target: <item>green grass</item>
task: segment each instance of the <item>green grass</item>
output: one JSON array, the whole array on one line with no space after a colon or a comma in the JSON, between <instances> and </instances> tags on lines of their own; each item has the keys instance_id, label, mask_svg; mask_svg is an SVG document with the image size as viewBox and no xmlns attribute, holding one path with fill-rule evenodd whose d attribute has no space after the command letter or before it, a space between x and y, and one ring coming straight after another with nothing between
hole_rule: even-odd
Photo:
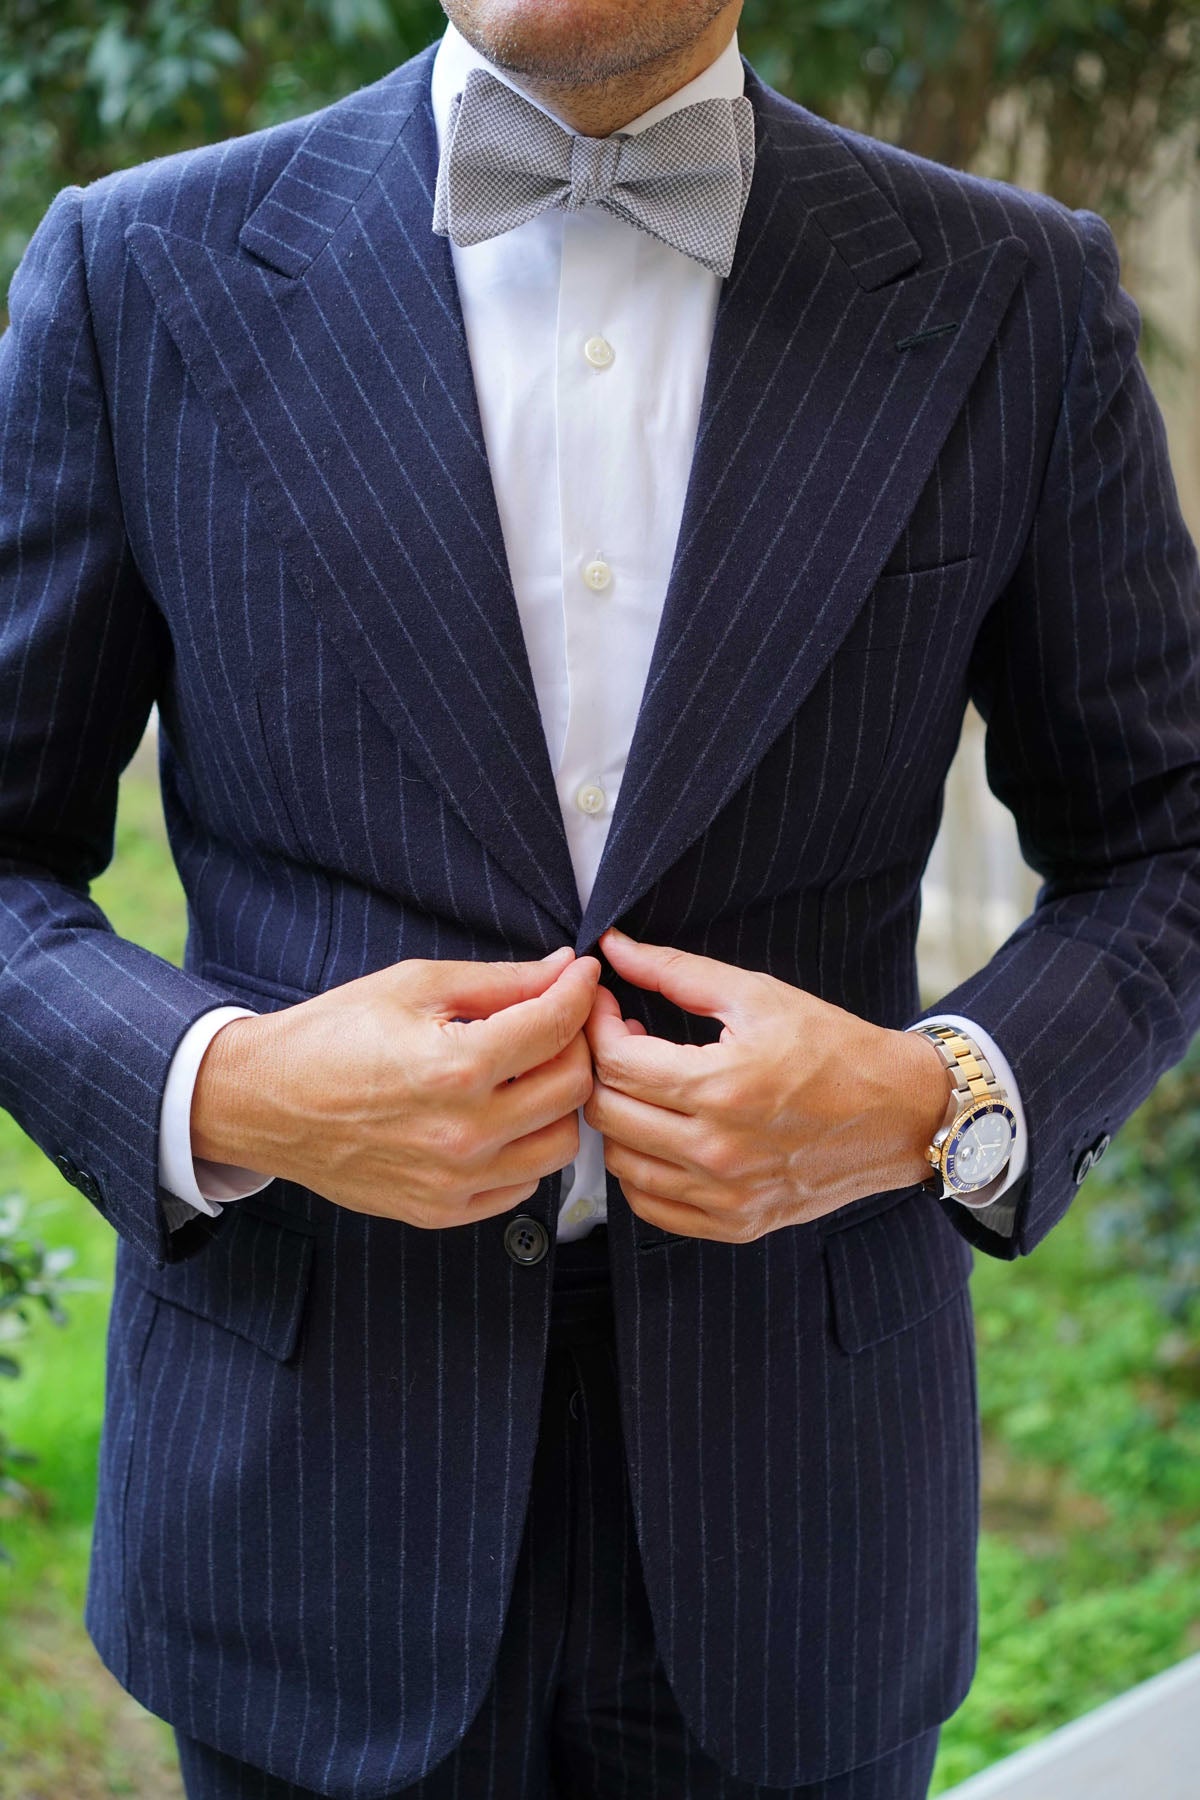
<instances>
[{"instance_id":1,"label":"green grass","mask_svg":"<svg viewBox=\"0 0 1200 1800\"><path fill-rule=\"evenodd\" d=\"M1168 1327L1133 1275L1104 1271L1084 1229L1088 1211L1104 1197L1084 1185L1068 1218L1031 1257L1009 1265L978 1257L974 1280L985 1435L980 1667L969 1698L944 1730L935 1793L1200 1647L1200 1365L1192 1351L1197 1333ZM0 1800L179 1799L169 1732L123 1695L101 1667L81 1628L103 1383L104 1334L115 1244L109 1229L5 1115L0 1115L0 1191L26 1194L38 1236L76 1248L78 1273L100 1282L100 1291L72 1297L65 1330L42 1323L21 1351L27 1375L0 1390L10 1434L40 1458L30 1475L36 1504L22 1515L0 1517L0 1534L16 1561L0 1575ZM184 902L164 848L156 783L144 766L126 779L115 862L94 892L118 930L178 961L184 938Z\"/></svg>"},{"instance_id":2,"label":"green grass","mask_svg":"<svg viewBox=\"0 0 1200 1800\"><path fill-rule=\"evenodd\" d=\"M984 1529L980 1553L981 1647L978 1674L966 1702L945 1728L933 1792L938 1792L1200 1648L1200 1375L1190 1350L1198 1334L1169 1327L1135 1276L1106 1270L1088 1240L1087 1215L1107 1197L1084 1186L1066 1220L1029 1256L1012 1265L978 1257L973 1278L984 1433Z\"/></svg>"},{"instance_id":3,"label":"green grass","mask_svg":"<svg viewBox=\"0 0 1200 1800\"><path fill-rule=\"evenodd\" d=\"M97 1291L69 1296L66 1328L40 1323L20 1349L25 1376L0 1388L0 1406L11 1437L39 1458L26 1477L35 1497L31 1509L0 1515L0 1537L14 1561L0 1570L0 1800L103 1800L132 1794L142 1800L177 1800L181 1793L169 1728L146 1714L107 1676L82 1628L104 1381L104 1346L115 1249L113 1232L6 1115L0 1113L0 1194L19 1192L30 1202L30 1229L44 1240L74 1248L77 1260L71 1274L96 1281ZM179 962L186 929L183 896L165 848L156 780L141 758L124 784L116 857L93 893L118 931Z\"/></svg>"}]
</instances>

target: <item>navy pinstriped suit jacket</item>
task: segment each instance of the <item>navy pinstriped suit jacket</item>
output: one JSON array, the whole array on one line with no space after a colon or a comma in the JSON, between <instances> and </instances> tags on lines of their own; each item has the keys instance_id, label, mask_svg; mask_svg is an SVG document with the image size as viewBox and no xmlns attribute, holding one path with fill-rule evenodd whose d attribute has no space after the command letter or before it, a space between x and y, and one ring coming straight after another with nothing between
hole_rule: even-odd
<instances>
[{"instance_id":1,"label":"navy pinstriped suit jacket","mask_svg":"<svg viewBox=\"0 0 1200 1800\"><path fill-rule=\"evenodd\" d=\"M827 125L747 74L759 155L734 269L723 288L682 534L636 736L596 888L582 921L492 495L447 242L432 235L431 47L378 84L312 117L61 194L18 274L0 376L0 1098L120 1233L88 1625L105 1663L149 1707L233 1755L342 1800L388 1795L448 1752L482 1698L505 1607L534 1447L552 1261L521 1269L502 1252L502 1220L439 1234L351 1214L289 1183L169 1235L156 1189L158 1104L184 1028L218 1002L281 1006L404 957L534 957L567 940L585 951L607 924L773 973L890 1028L921 1017L914 954L920 884L968 694L988 719L988 771L1043 879L1036 908L987 965L937 1002L979 1020L1010 1057L1029 1118L1030 1154L1010 1237L909 1187L739 1248L669 1237L636 1219L610 1177L610 1224L628 1457L643 1560L665 1667L700 1742L744 1779L791 1786L872 1758L955 1710L976 1658L977 1419L969 1296L970 1244L1005 1258L1030 1252L1069 1206L1080 1153L1123 1122L1200 1025L1200 611L1197 575L1108 232L1094 216L945 171ZM117 779L158 700L167 824L190 907L184 972L115 937L87 893L110 854ZM711 1027L609 977L626 1008L658 1033L700 1039ZM553 1219L558 1176L528 1208Z\"/></svg>"}]
</instances>

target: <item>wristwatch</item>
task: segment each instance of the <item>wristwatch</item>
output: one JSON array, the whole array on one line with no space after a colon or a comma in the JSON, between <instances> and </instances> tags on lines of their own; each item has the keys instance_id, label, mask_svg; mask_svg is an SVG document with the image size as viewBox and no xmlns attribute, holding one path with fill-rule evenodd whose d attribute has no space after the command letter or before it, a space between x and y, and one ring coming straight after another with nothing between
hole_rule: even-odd
<instances>
[{"instance_id":1,"label":"wristwatch","mask_svg":"<svg viewBox=\"0 0 1200 1800\"><path fill-rule=\"evenodd\" d=\"M957 1028L949 1025L930 1025L913 1028L931 1039L940 1053L949 1075L955 1110L950 1120L936 1132L926 1152L936 1178L941 1175L941 1197L963 1197L994 1183L1011 1158L1017 1130L1016 1118L1003 1087L977 1043Z\"/></svg>"}]
</instances>

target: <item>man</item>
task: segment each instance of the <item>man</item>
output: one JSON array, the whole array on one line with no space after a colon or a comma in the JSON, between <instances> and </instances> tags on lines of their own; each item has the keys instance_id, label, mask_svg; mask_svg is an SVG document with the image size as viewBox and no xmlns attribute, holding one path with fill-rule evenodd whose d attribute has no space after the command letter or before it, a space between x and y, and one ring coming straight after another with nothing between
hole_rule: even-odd
<instances>
[{"instance_id":1,"label":"man","mask_svg":"<svg viewBox=\"0 0 1200 1800\"><path fill-rule=\"evenodd\" d=\"M973 1675L978 1467L969 1246L1009 1259L1035 1249L1120 1125L1200 1026L1200 606L1197 582L1109 233L1095 217L929 165L820 121L764 86L736 49L740 0L446 0L447 36L375 86L306 119L62 194L21 267L0 364L0 681L3 685L0 1097L119 1232L88 1629L117 1679L175 1726L189 1795L795 1795L903 1800L926 1792L939 1732ZM986 966L921 1014L913 959L920 885L968 695L987 718L989 773L1043 879L1036 909ZM117 779L157 700L167 825L191 910L185 972L115 937L86 892L110 854Z\"/></svg>"}]
</instances>

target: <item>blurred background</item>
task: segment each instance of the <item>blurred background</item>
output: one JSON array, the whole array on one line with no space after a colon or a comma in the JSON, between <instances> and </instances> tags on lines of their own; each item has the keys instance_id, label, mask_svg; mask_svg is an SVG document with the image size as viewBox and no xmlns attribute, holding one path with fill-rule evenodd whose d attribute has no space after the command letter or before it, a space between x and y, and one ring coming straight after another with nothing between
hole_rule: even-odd
<instances>
[{"instance_id":1,"label":"blurred background","mask_svg":"<svg viewBox=\"0 0 1200 1800\"><path fill-rule=\"evenodd\" d=\"M944 1731L936 1793L1200 1648L1200 1057L1196 1046L1120 1134L1052 1237L1017 1266L977 1258L974 1282L984 1434L981 1665L971 1696ZM814 110L959 167L1042 189L1109 219L1144 320L1143 355L1165 414L1185 516L1200 531L1200 0L747 0L739 44L764 78ZM93 1506L112 1236L5 1115L0 1118L0 1556L0 1800L93 1800L118 1794L180 1800L169 1731L124 1696L102 1669L80 1625ZM306 113L380 76L439 35L445 20L435 0L137 0L0 0L0 297L33 229L58 189L153 157ZM986 960L1028 910L1037 892L1010 819L985 786L981 721L968 714L926 883L919 959L927 1001ZM163 838L151 732L124 780L115 859L94 892L118 931L179 962L186 929L185 907Z\"/></svg>"}]
</instances>

